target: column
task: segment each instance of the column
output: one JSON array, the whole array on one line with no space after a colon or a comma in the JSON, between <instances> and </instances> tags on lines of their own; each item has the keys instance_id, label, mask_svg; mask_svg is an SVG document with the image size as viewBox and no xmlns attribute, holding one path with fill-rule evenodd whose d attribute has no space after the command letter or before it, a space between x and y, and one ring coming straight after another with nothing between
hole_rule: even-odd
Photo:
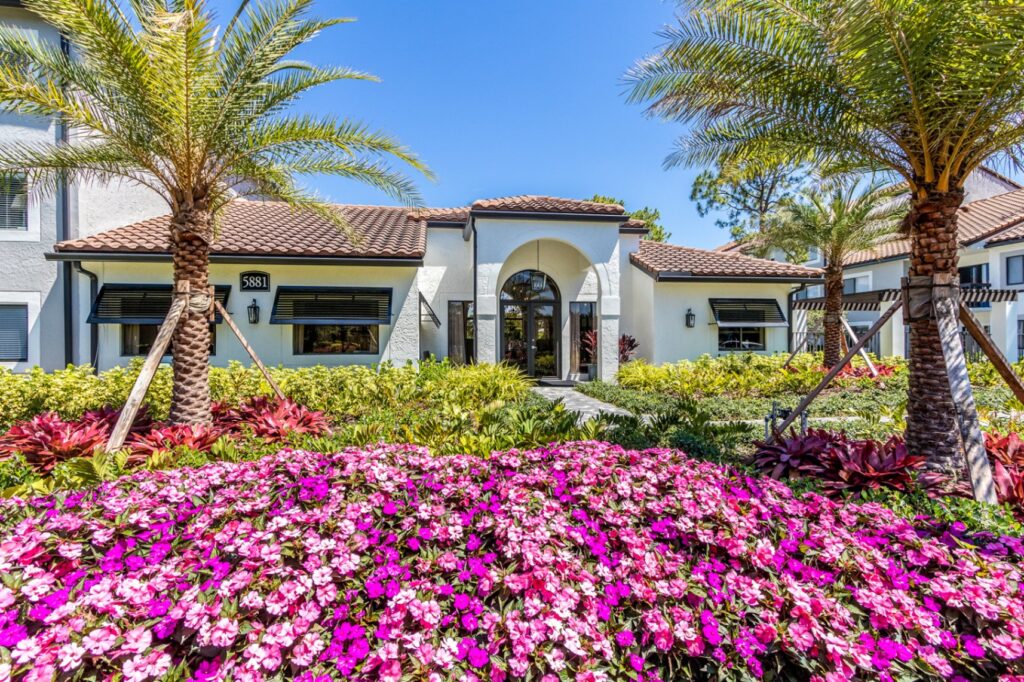
<instances>
[{"instance_id":1,"label":"column","mask_svg":"<svg viewBox=\"0 0 1024 682\"><path fill-rule=\"evenodd\" d=\"M880 352L882 357L906 357L907 352L906 345L906 328L904 324L904 311L901 306L893 315L880 331ZM887 307L882 312L895 305L898 301L881 304Z\"/></svg>"},{"instance_id":2,"label":"column","mask_svg":"<svg viewBox=\"0 0 1024 682\"><path fill-rule=\"evenodd\" d=\"M1010 362L1016 362L1018 358L1017 337L1017 302L992 302L990 316L990 334L994 343Z\"/></svg>"}]
</instances>

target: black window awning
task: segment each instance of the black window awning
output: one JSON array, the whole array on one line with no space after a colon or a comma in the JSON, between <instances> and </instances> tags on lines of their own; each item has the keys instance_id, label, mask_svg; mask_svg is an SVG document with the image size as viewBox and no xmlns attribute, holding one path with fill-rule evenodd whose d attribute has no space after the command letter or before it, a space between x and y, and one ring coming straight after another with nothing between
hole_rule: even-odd
<instances>
[{"instance_id":1,"label":"black window awning","mask_svg":"<svg viewBox=\"0 0 1024 682\"><path fill-rule=\"evenodd\" d=\"M273 324L365 325L387 325L391 323L392 288L321 287L303 287L281 286L277 290L270 321Z\"/></svg>"},{"instance_id":2,"label":"black window awning","mask_svg":"<svg viewBox=\"0 0 1024 682\"><path fill-rule=\"evenodd\" d=\"M715 320L719 327L727 328L734 327L784 327L788 326L786 319L776 299L709 299L709 300Z\"/></svg>"},{"instance_id":3,"label":"black window awning","mask_svg":"<svg viewBox=\"0 0 1024 682\"><path fill-rule=\"evenodd\" d=\"M170 308L172 297L172 289L171 285L145 284L104 284L94 302L87 322L94 324L162 324ZM231 285L215 285L215 298L225 307L231 290ZM222 316L216 314L216 323L222 322Z\"/></svg>"}]
</instances>

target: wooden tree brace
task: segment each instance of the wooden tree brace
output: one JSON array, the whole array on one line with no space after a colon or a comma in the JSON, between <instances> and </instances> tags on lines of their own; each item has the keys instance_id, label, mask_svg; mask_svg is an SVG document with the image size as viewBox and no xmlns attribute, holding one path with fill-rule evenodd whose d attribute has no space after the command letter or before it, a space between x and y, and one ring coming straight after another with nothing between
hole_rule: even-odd
<instances>
[{"instance_id":1,"label":"wooden tree brace","mask_svg":"<svg viewBox=\"0 0 1024 682\"><path fill-rule=\"evenodd\" d=\"M170 309L159 329L156 338L117 421L106 446L106 452L111 453L120 450L123 446L145 396L162 359L166 352L181 316L189 302L190 284L187 280L177 283Z\"/></svg>"},{"instance_id":2,"label":"wooden tree brace","mask_svg":"<svg viewBox=\"0 0 1024 682\"><path fill-rule=\"evenodd\" d=\"M903 301L897 301L884 312L865 334L847 352L840 362L829 370L816 387L810 392L781 424L774 434L777 440L781 440L787 428L792 425L795 421L850 361L854 355L858 353L880 330L903 305Z\"/></svg>"},{"instance_id":3,"label":"wooden tree brace","mask_svg":"<svg viewBox=\"0 0 1024 682\"><path fill-rule=\"evenodd\" d=\"M794 349L782 366L783 369L788 368L788 367L797 354L799 354L803 348L807 345L808 341L808 337L805 331L804 337L796 349Z\"/></svg>"},{"instance_id":4,"label":"wooden tree brace","mask_svg":"<svg viewBox=\"0 0 1024 682\"><path fill-rule=\"evenodd\" d=\"M245 338L242 333L220 301L215 301L216 312L219 312L225 322L235 335L274 392L278 399L284 399L285 397L282 391L272 377L268 369L260 359L255 351Z\"/></svg>"},{"instance_id":5,"label":"wooden tree brace","mask_svg":"<svg viewBox=\"0 0 1024 682\"><path fill-rule=\"evenodd\" d=\"M997 504L997 498L985 444L969 379L959 326L957 285L936 279L936 286L933 290L932 306L939 332L953 404L957 412L959 428L975 499L979 501Z\"/></svg>"},{"instance_id":6,"label":"wooden tree brace","mask_svg":"<svg viewBox=\"0 0 1024 682\"><path fill-rule=\"evenodd\" d=\"M877 369L871 360L863 346L859 352L867 367L872 378L878 377L878 373ZM845 316L840 318L842 325L852 341L856 341L858 337L855 331L853 330Z\"/></svg>"},{"instance_id":7,"label":"wooden tree brace","mask_svg":"<svg viewBox=\"0 0 1024 682\"><path fill-rule=\"evenodd\" d=\"M1011 364L985 331L983 327L966 304L961 301L959 305L959 314L961 322L978 344L1013 393L1017 400L1024 403L1024 385L1013 369Z\"/></svg>"}]
</instances>

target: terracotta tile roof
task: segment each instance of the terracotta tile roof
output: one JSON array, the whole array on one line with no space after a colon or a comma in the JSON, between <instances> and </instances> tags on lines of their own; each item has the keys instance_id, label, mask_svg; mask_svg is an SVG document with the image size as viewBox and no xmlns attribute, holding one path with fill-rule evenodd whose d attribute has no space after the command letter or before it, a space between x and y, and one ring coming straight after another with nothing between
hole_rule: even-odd
<instances>
[{"instance_id":1,"label":"terracotta tile roof","mask_svg":"<svg viewBox=\"0 0 1024 682\"><path fill-rule=\"evenodd\" d=\"M353 241L331 223L307 211L296 211L284 203L235 200L225 208L212 249L213 255L240 255L419 259L424 256L426 245L426 223L409 218L409 208L370 206L339 206L355 234L361 238ZM162 216L103 232L80 239L58 243L55 248L59 252L102 252L169 253L169 216Z\"/></svg>"},{"instance_id":2,"label":"terracotta tile roof","mask_svg":"<svg viewBox=\"0 0 1024 682\"><path fill-rule=\"evenodd\" d=\"M643 220L635 219L629 219L620 226L620 229L633 230L647 230L647 222Z\"/></svg>"},{"instance_id":3,"label":"terracotta tile roof","mask_svg":"<svg viewBox=\"0 0 1024 682\"><path fill-rule=\"evenodd\" d=\"M414 220L421 220L429 222L466 222L469 218L469 207L454 207L452 208L425 208L412 211L409 213L409 217Z\"/></svg>"},{"instance_id":4,"label":"terracotta tile roof","mask_svg":"<svg viewBox=\"0 0 1024 682\"><path fill-rule=\"evenodd\" d=\"M596 215L625 215L625 210L621 205L535 195L518 196L479 200L473 203L472 210L478 210L516 212L561 213Z\"/></svg>"},{"instance_id":5,"label":"terracotta tile roof","mask_svg":"<svg viewBox=\"0 0 1024 682\"><path fill-rule=\"evenodd\" d=\"M968 246L987 239L991 244L1006 240L1009 229L1024 223L1024 189L1022 189L967 203L960 208L958 216L958 236L961 247ZM855 253L845 261L847 265L861 264L878 260L908 256L912 248L909 238L896 238L887 240L870 249Z\"/></svg>"},{"instance_id":6,"label":"terracotta tile roof","mask_svg":"<svg viewBox=\"0 0 1024 682\"><path fill-rule=\"evenodd\" d=\"M750 257L738 253L713 251L643 240L638 251L631 254L630 259L633 264L651 275L683 275L696 278L705 277L771 278L794 279L816 278L821 276L821 270L788 263Z\"/></svg>"}]
</instances>

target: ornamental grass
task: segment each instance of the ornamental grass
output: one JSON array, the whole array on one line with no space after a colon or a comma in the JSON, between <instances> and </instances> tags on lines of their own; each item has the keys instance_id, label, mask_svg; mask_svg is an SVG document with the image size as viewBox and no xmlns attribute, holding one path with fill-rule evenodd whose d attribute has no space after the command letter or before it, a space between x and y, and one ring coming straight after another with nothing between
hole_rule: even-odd
<instances>
[{"instance_id":1,"label":"ornamental grass","mask_svg":"<svg viewBox=\"0 0 1024 682\"><path fill-rule=\"evenodd\" d=\"M878 504L840 504L810 493L800 498L776 481L748 476L668 450L630 451L603 443L587 442L478 456L435 457L415 446L378 446L327 454L290 450L253 462L138 473L88 491L0 503L0 679L247 680L535 680L806 679L991 679L1024 672L1024 602L1020 539L965 534L960 526L912 525Z\"/></svg>"}]
</instances>

